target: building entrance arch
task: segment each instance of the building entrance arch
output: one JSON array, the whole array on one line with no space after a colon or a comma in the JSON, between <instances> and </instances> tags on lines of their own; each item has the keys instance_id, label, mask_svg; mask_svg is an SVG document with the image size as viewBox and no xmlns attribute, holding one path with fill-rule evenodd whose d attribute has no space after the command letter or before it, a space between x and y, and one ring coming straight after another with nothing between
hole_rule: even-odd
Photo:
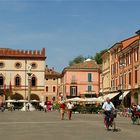
<instances>
[{"instance_id":1,"label":"building entrance arch","mask_svg":"<svg viewBox=\"0 0 140 140\"><path fill-rule=\"evenodd\" d=\"M31 95L30 99L33 100L40 100L39 96L35 94L31 94Z\"/></svg>"},{"instance_id":2,"label":"building entrance arch","mask_svg":"<svg viewBox=\"0 0 140 140\"><path fill-rule=\"evenodd\" d=\"M22 94L16 93L10 97L12 98L11 99L19 100L23 100L25 98L21 95Z\"/></svg>"}]
</instances>

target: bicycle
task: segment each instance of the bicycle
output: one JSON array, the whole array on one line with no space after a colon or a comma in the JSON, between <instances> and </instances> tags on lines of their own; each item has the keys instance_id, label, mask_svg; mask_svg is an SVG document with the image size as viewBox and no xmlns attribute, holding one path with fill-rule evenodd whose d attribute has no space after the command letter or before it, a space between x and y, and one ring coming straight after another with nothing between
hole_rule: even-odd
<instances>
[{"instance_id":1,"label":"bicycle","mask_svg":"<svg viewBox=\"0 0 140 140\"><path fill-rule=\"evenodd\" d=\"M105 111L104 114L105 114L104 121L105 126L108 131L112 129L109 129L109 127L113 127L113 131L117 131L116 126L116 124L114 118L118 117L117 116L117 111L115 110L111 111Z\"/></svg>"}]
</instances>

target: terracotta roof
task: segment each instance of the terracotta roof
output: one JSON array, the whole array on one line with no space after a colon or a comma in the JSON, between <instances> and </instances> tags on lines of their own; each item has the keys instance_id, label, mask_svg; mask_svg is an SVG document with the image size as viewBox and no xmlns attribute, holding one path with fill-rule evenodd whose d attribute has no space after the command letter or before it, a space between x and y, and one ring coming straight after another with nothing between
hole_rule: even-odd
<instances>
[{"instance_id":1,"label":"terracotta roof","mask_svg":"<svg viewBox=\"0 0 140 140\"><path fill-rule=\"evenodd\" d=\"M45 48L42 48L42 50L16 50L8 48L0 48L0 57L3 58L8 58L6 57L14 58L12 57L24 58L28 57L33 58L41 58L45 59L46 58L45 55Z\"/></svg>"},{"instance_id":2,"label":"terracotta roof","mask_svg":"<svg viewBox=\"0 0 140 140\"><path fill-rule=\"evenodd\" d=\"M134 36L133 36L124 40L121 41L114 44L110 49L114 48L116 45L122 45L123 49L125 48L137 40L139 40L140 39L140 35L136 35Z\"/></svg>"},{"instance_id":3,"label":"terracotta roof","mask_svg":"<svg viewBox=\"0 0 140 140\"><path fill-rule=\"evenodd\" d=\"M139 35L135 35L137 36L134 36L125 40L121 41L122 44L124 48L128 46L135 41L140 39L140 36Z\"/></svg>"},{"instance_id":4,"label":"terracotta roof","mask_svg":"<svg viewBox=\"0 0 140 140\"><path fill-rule=\"evenodd\" d=\"M95 60L91 60L89 61L85 61L82 63L74 64L71 66L64 68L67 69L98 69L99 67L99 66L96 62Z\"/></svg>"},{"instance_id":5,"label":"terracotta roof","mask_svg":"<svg viewBox=\"0 0 140 140\"><path fill-rule=\"evenodd\" d=\"M53 69L46 68L45 71L45 75L46 79L47 77L51 78L50 77L56 78L60 78L61 76L62 75L58 72L57 72Z\"/></svg>"}]
</instances>

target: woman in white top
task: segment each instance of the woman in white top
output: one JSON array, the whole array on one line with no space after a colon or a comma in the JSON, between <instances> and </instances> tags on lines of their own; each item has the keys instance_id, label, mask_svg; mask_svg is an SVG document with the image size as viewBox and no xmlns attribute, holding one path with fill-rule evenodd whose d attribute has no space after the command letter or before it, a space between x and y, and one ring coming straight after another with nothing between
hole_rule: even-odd
<instances>
[{"instance_id":1,"label":"woman in white top","mask_svg":"<svg viewBox=\"0 0 140 140\"><path fill-rule=\"evenodd\" d=\"M71 120L72 112L72 108L73 110L74 105L69 101L67 105L68 112L68 116L69 120Z\"/></svg>"}]
</instances>

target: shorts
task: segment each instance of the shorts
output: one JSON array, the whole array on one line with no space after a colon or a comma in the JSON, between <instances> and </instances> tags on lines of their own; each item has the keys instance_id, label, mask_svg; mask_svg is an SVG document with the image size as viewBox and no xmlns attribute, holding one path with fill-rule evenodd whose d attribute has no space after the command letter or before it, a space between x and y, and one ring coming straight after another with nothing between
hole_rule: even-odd
<instances>
[{"instance_id":1,"label":"shorts","mask_svg":"<svg viewBox=\"0 0 140 140\"><path fill-rule=\"evenodd\" d=\"M61 108L60 107L60 112L61 114L65 113L65 109Z\"/></svg>"}]
</instances>

